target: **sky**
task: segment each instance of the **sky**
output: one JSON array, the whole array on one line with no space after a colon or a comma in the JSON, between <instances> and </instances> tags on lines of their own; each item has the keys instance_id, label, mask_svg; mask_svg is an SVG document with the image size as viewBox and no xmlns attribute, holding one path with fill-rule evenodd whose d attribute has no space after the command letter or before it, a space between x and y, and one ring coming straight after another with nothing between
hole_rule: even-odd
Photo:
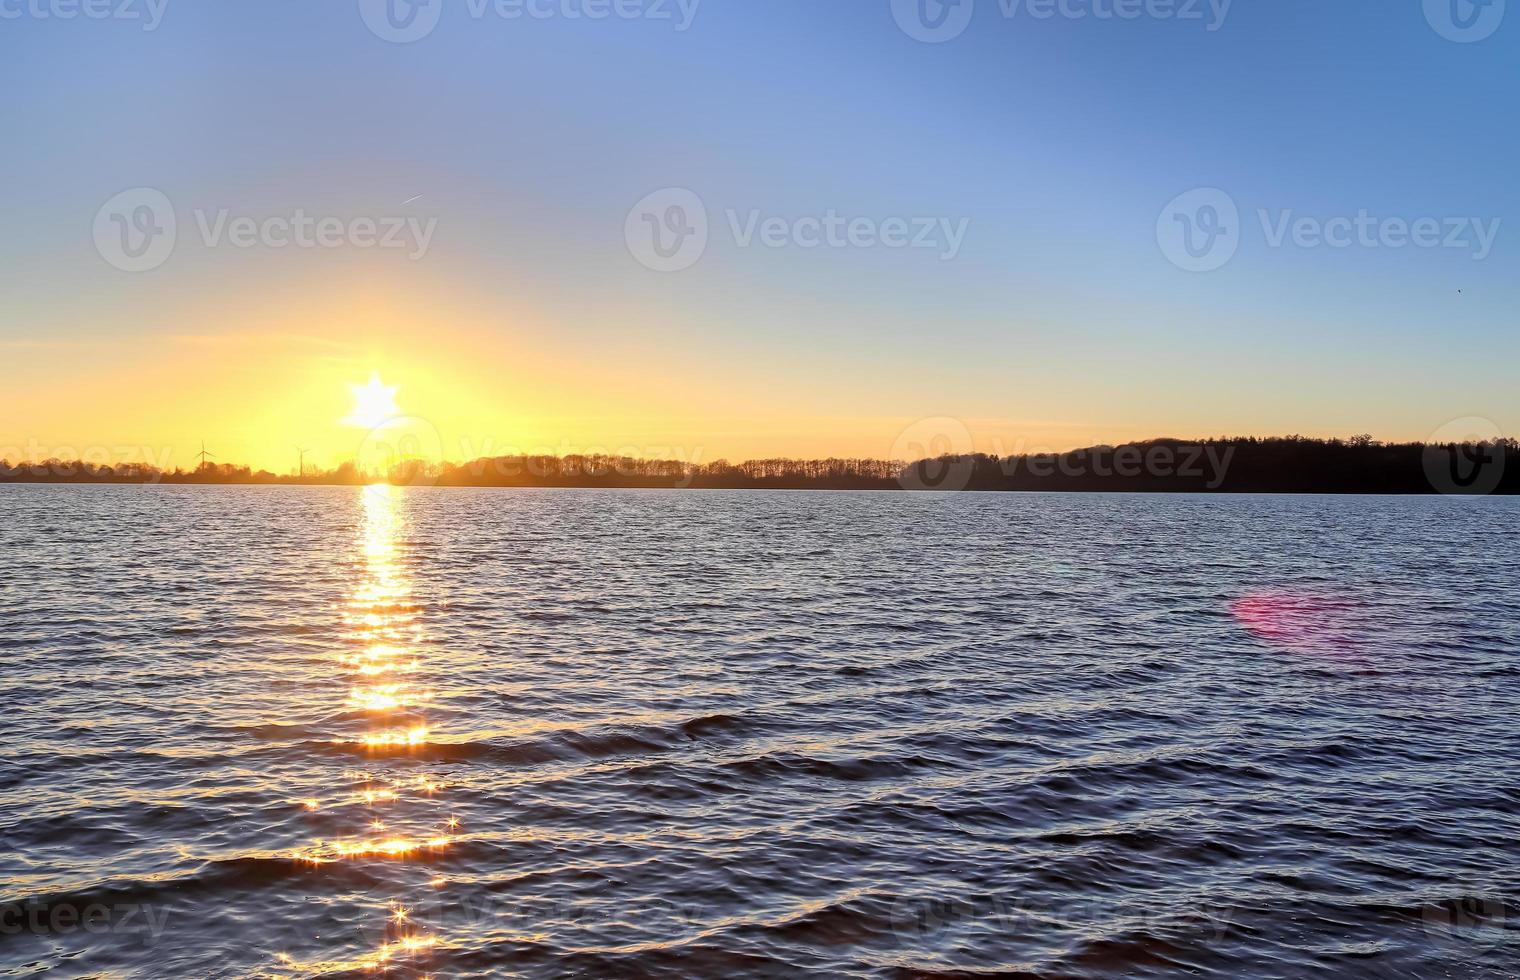
<instances>
[{"instance_id":1,"label":"sky","mask_svg":"<svg viewBox=\"0 0 1520 980\"><path fill-rule=\"evenodd\" d=\"M1035 451L1162 436L1277 434L1425 439L1459 418L1520 436L1516 314L1520 307L1520 12L1450 0L909 0L352 0L235 4L153 0L0 0L0 134L0 367L0 458L73 456L190 467L203 442L220 460L284 471L360 457L376 434L355 422L355 389L379 379L418 452L459 460L502 453L607 451L706 462L780 455L912 458L920 450Z\"/></svg>"}]
</instances>

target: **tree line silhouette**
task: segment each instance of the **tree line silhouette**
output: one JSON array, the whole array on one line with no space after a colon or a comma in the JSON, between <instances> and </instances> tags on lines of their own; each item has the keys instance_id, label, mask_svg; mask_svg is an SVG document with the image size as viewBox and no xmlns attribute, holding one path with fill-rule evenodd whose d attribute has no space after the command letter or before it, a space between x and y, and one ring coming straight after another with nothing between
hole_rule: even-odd
<instances>
[{"instance_id":1,"label":"tree line silhouette","mask_svg":"<svg viewBox=\"0 0 1520 980\"><path fill-rule=\"evenodd\" d=\"M1192 441L1161 439L1053 453L949 455L909 462L864 458L721 460L704 464L599 454L493 456L458 464L403 461L382 474L364 472L353 462L296 476L208 462L192 470L163 470L141 462L111 465L75 460L11 463L0 459L0 483L194 484L348 486L377 482L454 487L555 487L624 488L907 490L1353 493L1520 492L1520 444L1512 438L1472 444L1381 443L1363 435L1346 440L1294 437L1237 437Z\"/></svg>"}]
</instances>

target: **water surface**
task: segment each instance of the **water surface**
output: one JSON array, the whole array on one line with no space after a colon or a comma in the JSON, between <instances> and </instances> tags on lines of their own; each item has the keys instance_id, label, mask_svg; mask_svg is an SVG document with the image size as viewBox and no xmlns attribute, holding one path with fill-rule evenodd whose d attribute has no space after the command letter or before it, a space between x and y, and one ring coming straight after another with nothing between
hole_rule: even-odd
<instances>
[{"instance_id":1,"label":"water surface","mask_svg":"<svg viewBox=\"0 0 1520 980\"><path fill-rule=\"evenodd\" d=\"M1514 887L1519 838L1520 504L1499 499L0 486L0 700L7 721L0 766L0 975L131 977L356 976L559 976L1506 977L1520 960Z\"/></svg>"}]
</instances>

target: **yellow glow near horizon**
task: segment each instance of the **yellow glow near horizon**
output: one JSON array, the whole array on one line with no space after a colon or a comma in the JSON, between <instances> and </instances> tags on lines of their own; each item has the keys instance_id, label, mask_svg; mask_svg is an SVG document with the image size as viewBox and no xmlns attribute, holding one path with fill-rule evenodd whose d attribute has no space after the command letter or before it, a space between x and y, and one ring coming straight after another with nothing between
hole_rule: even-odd
<instances>
[{"instance_id":1,"label":"yellow glow near horizon","mask_svg":"<svg viewBox=\"0 0 1520 980\"><path fill-rule=\"evenodd\" d=\"M264 282L142 305L99 337L0 339L0 357L9 369L0 409L0 457L13 462L80 458L100 466L139 463L193 472L202 442L218 461L289 476L352 464L377 477L405 460L467 462L484 457L604 452L705 463L777 457L888 457L902 432L928 417L951 416L964 421L978 451L996 454L1060 450L1162 436L1267 435L1291 432L1323 437L1364 430L1366 406L1337 394L1280 400L1273 382L1302 384L1302 363L1270 364L1244 392L1239 372L1203 371L1194 384L1157 389L1137 403L1129 375L1124 384L1070 383L1063 348L1011 343L994 355L947 362L925 376L922 366L890 364L867 352L845 373L826 357L798 357L795 345L723 347L697 326L671 339L667 319L593 297L569 320L527 301L457 289L451 280L404 284L356 269L270 285ZM1434 382L1376 407L1387 419L1375 436L1393 441L1426 438L1438 422L1468 411L1431 414L1448 392ZM1520 428L1501 405L1483 409L1503 430ZM587 322L618 324L618 330L588 329ZM400 419L382 398L391 387ZM1331 368L1311 380L1334 381Z\"/></svg>"}]
</instances>

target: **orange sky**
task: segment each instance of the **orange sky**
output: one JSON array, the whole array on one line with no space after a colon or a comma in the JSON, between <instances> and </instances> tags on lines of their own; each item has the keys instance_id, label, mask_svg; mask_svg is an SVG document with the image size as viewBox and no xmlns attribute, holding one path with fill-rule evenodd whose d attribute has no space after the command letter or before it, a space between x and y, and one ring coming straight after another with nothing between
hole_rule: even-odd
<instances>
[{"instance_id":1,"label":"orange sky","mask_svg":"<svg viewBox=\"0 0 1520 980\"><path fill-rule=\"evenodd\" d=\"M1248 376L1232 370L1197 375L1183 385L1122 359L1010 344L981 351L940 351L930 344L909 364L868 347L841 355L793 335L784 345L758 331L751 344L704 334L700 323L658 313L600 308L589 298L572 323L530 305L443 286L403 292L369 276L332 276L318 282L292 277L267 296L252 284L231 295L212 290L193 296L133 282L139 297L107 331L72 331L74 339L0 341L10 383L0 404L0 456L9 460L83 457L96 462L142 461L191 469L202 440L218 460L293 473L301 445L311 466L326 468L366 455L368 432L342 422L354 409L352 389L376 373L391 387L419 455L461 461L496 454L606 452L703 462L771 456L913 458L942 451L1027 452L1162 436L1296 433L1346 436L1363 430L1388 439L1423 439L1432 427L1417 410L1398 420L1401 391L1382 405L1280 397L1297 382L1333 389L1333 366L1260 360ZM1403 423L1378 429L1365 423L1373 412Z\"/></svg>"}]
</instances>

